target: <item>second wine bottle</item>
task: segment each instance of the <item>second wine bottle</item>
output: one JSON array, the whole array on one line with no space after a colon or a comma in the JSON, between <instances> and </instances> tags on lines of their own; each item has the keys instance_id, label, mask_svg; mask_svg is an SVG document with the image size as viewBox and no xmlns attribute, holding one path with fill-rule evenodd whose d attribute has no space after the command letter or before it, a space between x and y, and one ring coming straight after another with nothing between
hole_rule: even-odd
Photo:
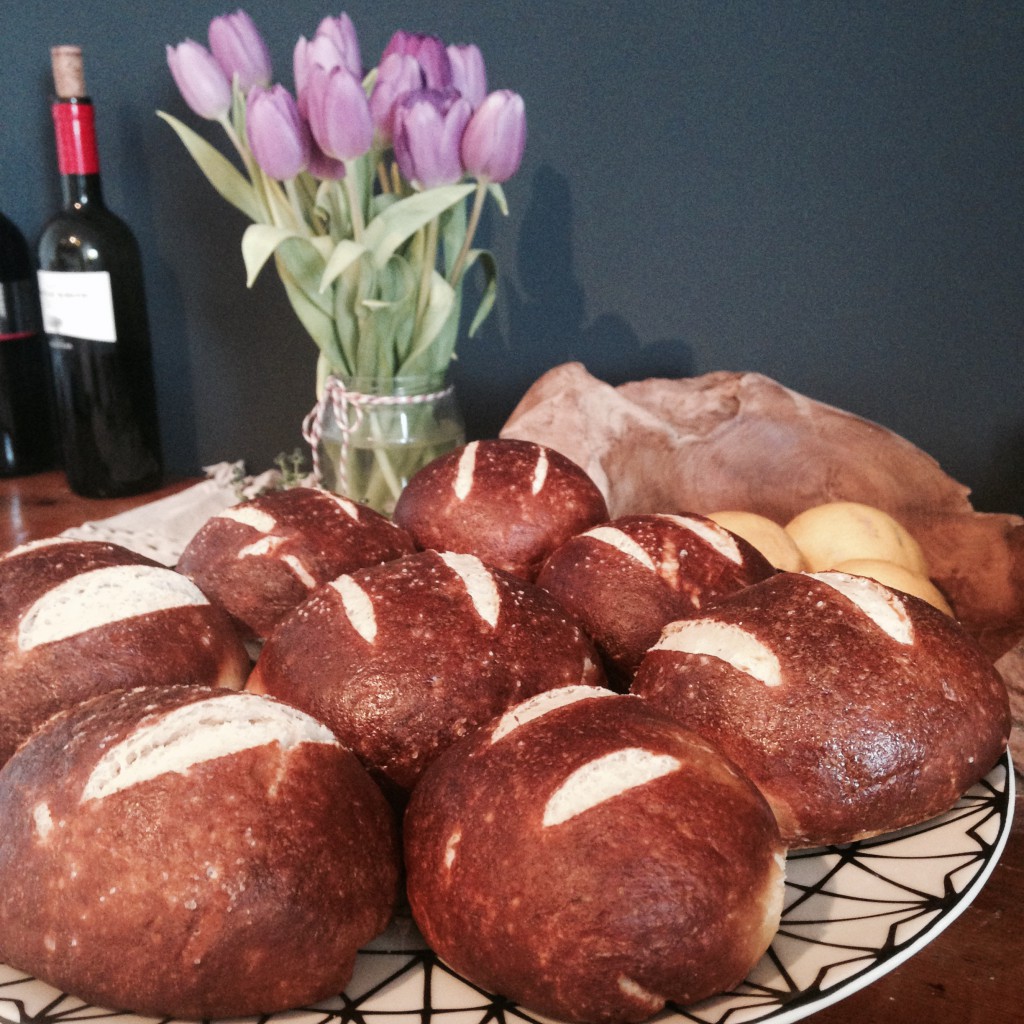
<instances>
[{"instance_id":1,"label":"second wine bottle","mask_svg":"<svg viewBox=\"0 0 1024 1024\"><path fill-rule=\"evenodd\" d=\"M64 206L44 227L39 244L39 281L44 330L48 337L64 467L72 490L86 497L118 497L145 492L160 485L162 468L149 332L139 248L129 227L106 207L102 197L92 102L86 94L80 48L56 47L52 52L56 96L53 111Z\"/></svg>"}]
</instances>

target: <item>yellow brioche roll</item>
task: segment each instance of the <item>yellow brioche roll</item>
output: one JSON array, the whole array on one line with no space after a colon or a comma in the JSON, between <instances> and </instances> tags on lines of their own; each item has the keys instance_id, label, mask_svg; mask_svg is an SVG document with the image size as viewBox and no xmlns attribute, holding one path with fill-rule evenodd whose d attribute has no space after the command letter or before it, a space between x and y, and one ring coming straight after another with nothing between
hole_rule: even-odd
<instances>
[{"instance_id":1,"label":"yellow brioche roll","mask_svg":"<svg viewBox=\"0 0 1024 1024\"><path fill-rule=\"evenodd\" d=\"M713 520L725 529L745 540L753 546L777 569L796 572L807 568L804 557L794 541L780 524L760 514L739 510L726 510L707 514Z\"/></svg>"},{"instance_id":2,"label":"yellow brioche roll","mask_svg":"<svg viewBox=\"0 0 1024 1024\"><path fill-rule=\"evenodd\" d=\"M928 577L928 569L921 547L905 527L887 513L870 505L848 501L836 501L811 507L798 514L785 526L785 530L801 551L811 571L821 571L853 558L878 560L897 564L922 577Z\"/></svg>"},{"instance_id":3,"label":"yellow brioche roll","mask_svg":"<svg viewBox=\"0 0 1024 1024\"><path fill-rule=\"evenodd\" d=\"M868 577L888 587L920 598L954 618L953 610L941 592L927 577L912 572L901 565L877 559L857 558L841 562L830 568L854 575Z\"/></svg>"}]
</instances>

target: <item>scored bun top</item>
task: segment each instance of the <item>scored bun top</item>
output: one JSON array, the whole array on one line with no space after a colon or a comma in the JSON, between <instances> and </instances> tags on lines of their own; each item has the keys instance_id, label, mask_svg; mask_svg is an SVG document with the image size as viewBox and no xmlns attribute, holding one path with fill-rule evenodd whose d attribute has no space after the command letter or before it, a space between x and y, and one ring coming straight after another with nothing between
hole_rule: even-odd
<instances>
[{"instance_id":1,"label":"scored bun top","mask_svg":"<svg viewBox=\"0 0 1024 1024\"><path fill-rule=\"evenodd\" d=\"M348 574L326 585L282 620L265 644L247 686L285 700L323 720L397 796L410 789L431 759L456 739L524 697L568 683L602 683L604 678L596 651L574 620L541 588L486 566L473 555L427 551Z\"/></svg>"},{"instance_id":2,"label":"scored bun top","mask_svg":"<svg viewBox=\"0 0 1024 1024\"><path fill-rule=\"evenodd\" d=\"M636 669L648 648L657 640L663 626L674 619L695 614L718 598L773 575L775 568L752 545L702 515L639 514L620 517L571 538L549 555L536 581L579 619L614 671L628 679Z\"/></svg>"},{"instance_id":3,"label":"scored bun top","mask_svg":"<svg viewBox=\"0 0 1024 1024\"><path fill-rule=\"evenodd\" d=\"M509 439L477 440L438 458L415 474L399 497L393 519L411 534L419 548L475 554L485 563L532 582L547 554L574 534L609 518L606 503L598 487L581 468L555 450L531 442Z\"/></svg>"},{"instance_id":4,"label":"scored bun top","mask_svg":"<svg viewBox=\"0 0 1024 1024\"><path fill-rule=\"evenodd\" d=\"M385 928L396 901L399 871L396 823L386 801L358 762L321 723L293 708L254 694L188 687L106 693L54 717L30 738L0 772L0 813L5 833L0 848L0 959L86 1001L165 1018L200 1019L246 1016L290 1009L341 992L349 979L358 949Z\"/></svg>"},{"instance_id":5,"label":"scored bun top","mask_svg":"<svg viewBox=\"0 0 1024 1024\"><path fill-rule=\"evenodd\" d=\"M433 949L469 980L555 1019L582 1021L641 1021L664 1008L666 1001L691 1002L737 984L764 952L777 928L782 907L784 850L772 813L758 791L716 748L636 697L580 686L548 691L519 705L440 755L419 781L406 812L404 828L408 897L418 926Z\"/></svg>"},{"instance_id":6,"label":"scored bun top","mask_svg":"<svg viewBox=\"0 0 1024 1024\"><path fill-rule=\"evenodd\" d=\"M864 578L832 571L812 574L783 573L720 601L701 616L669 624L638 670L631 689L718 745L762 788L790 845L813 846L854 840L920 822L949 808L965 790L989 771L1006 746L1010 724L1007 690L992 664L958 623L923 601Z\"/></svg>"},{"instance_id":7,"label":"scored bun top","mask_svg":"<svg viewBox=\"0 0 1024 1024\"><path fill-rule=\"evenodd\" d=\"M213 606L191 581L164 566L117 545L100 542L57 540L22 546L0 560L0 765L10 757L20 742L52 714L96 694L116 689L184 684L242 688L250 667L245 648L225 613Z\"/></svg>"},{"instance_id":8,"label":"scored bun top","mask_svg":"<svg viewBox=\"0 0 1024 1024\"><path fill-rule=\"evenodd\" d=\"M210 518L187 545L176 568L195 582L211 600L224 607L248 638L265 638L279 619L321 584L351 570L384 562L415 550L412 539L398 526L368 507L318 488L295 488L267 493Z\"/></svg>"}]
</instances>

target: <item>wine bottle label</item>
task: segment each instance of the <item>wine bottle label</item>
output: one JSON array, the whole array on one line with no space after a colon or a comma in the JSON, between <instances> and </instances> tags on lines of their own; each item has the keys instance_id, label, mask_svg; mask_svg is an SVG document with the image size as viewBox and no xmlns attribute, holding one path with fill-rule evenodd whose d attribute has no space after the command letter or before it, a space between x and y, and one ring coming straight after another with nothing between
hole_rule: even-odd
<instances>
[{"instance_id":1,"label":"wine bottle label","mask_svg":"<svg viewBox=\"0 0 1024 1024\"><path fill-rule=\"evenodd\" d=\"M112 343L117 341L111 287L110 274L105 271L72 272L39 270L38 274L39 290L44 331L48 334Z\"/></svg>"},{"instance_id":2,"label":"wine bottle label","mask_svg":"<svg viewBox=\"0 0 1024 1024\"><path fill-rule=\"evenodd\" d=\"M95 132L95 113L92 104L87 100L57 101L52 107L55 130L59 171L62 175L71 174L99 174L99 163Z\"/></svg>"},{"instance_id":3,"label":"wine bottle label","mask_svg":"<svg viewBox=\"0 0 1024 1024\"><path fill-rule=\"evenodd\" d=\"M38 333L40 329L38 308L34 293L34 283L30 278L17 281L8 281L0 282L0 342L28 337Z\"/></svg>"}]
</instances>

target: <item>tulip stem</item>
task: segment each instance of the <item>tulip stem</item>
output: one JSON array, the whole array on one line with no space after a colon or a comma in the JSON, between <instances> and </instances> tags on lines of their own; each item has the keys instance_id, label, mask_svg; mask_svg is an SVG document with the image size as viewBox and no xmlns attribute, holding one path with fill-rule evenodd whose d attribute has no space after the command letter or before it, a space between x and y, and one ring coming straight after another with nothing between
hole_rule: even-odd
<instances>
[{"instance_id":1,"label":"tulip stem","mask_svg":"<svg viewBox=\"0 0 1024 1024\"><path fill-rule=\"evenodd\" d=\"M297 231L301 229L302 223L296 223L296 214L280 182L263 173L259 176L263 182L272 223L277 226L287 226Z\"/></svg>"},{"instance_id":2,"label":"tulip stem","mask_svg":"<svg viewBox=\"0 0 1024 1024\"><path fill-rule=\"evenodd\" d=\"M242 143L238 133L226 113L219 119L222 127L242 159L247 169L251 169L254 162L249 152Z\"/></svg>"},{"instance_id":3,"label":"tulip stem","mask_svg":"<svg viewBox=\"0 0 1024 1024\"><path fill-rule=\"evenodd\" d=\"M457 287L465 266L475 232L478 226L487 192L487 182L477 180L473 203L463 242L452 268L449 280L452 287Z\"/></svg>"},{"instance_id":4,"label":"tulip stem","mask_svg":"<svg viewBox=\"0 0 1024 1024\"><path fill-rule=\"evenodd\" d=\"M355 161L345 161L345 176L343 180L346 195L348 200L349 212L352 224L353 241L362 244L364 229L364 220L361 199L356 188L354 176L358 171Z\"/></svg>"},{"instance_id":5,"label":"tulip stem","mask_svg":"<svg viewBox=\"0 0 1024 1024\"><path fill-rule=\"evenodd\" d=\"M271 205L264 182L263 176L251 153L244 144L232 120L226 114L219 119L225 132L241 159L258 198L262 203L268 217L273 219Z\"/></svg>"},{"instance_id":6,"label":"tulip stem","mask_svg":"<svg viewBox=\"0 0 1024 1024\"><path fill-rule=\"evenodd\" d=\"M422 258L420 262L420 280L417 298L416 321L416 327L414 337L418 337L427 306L429 302L431 279L435 267L439 228L436 218L426 224Z\"/></svg>"}]
</instances>

